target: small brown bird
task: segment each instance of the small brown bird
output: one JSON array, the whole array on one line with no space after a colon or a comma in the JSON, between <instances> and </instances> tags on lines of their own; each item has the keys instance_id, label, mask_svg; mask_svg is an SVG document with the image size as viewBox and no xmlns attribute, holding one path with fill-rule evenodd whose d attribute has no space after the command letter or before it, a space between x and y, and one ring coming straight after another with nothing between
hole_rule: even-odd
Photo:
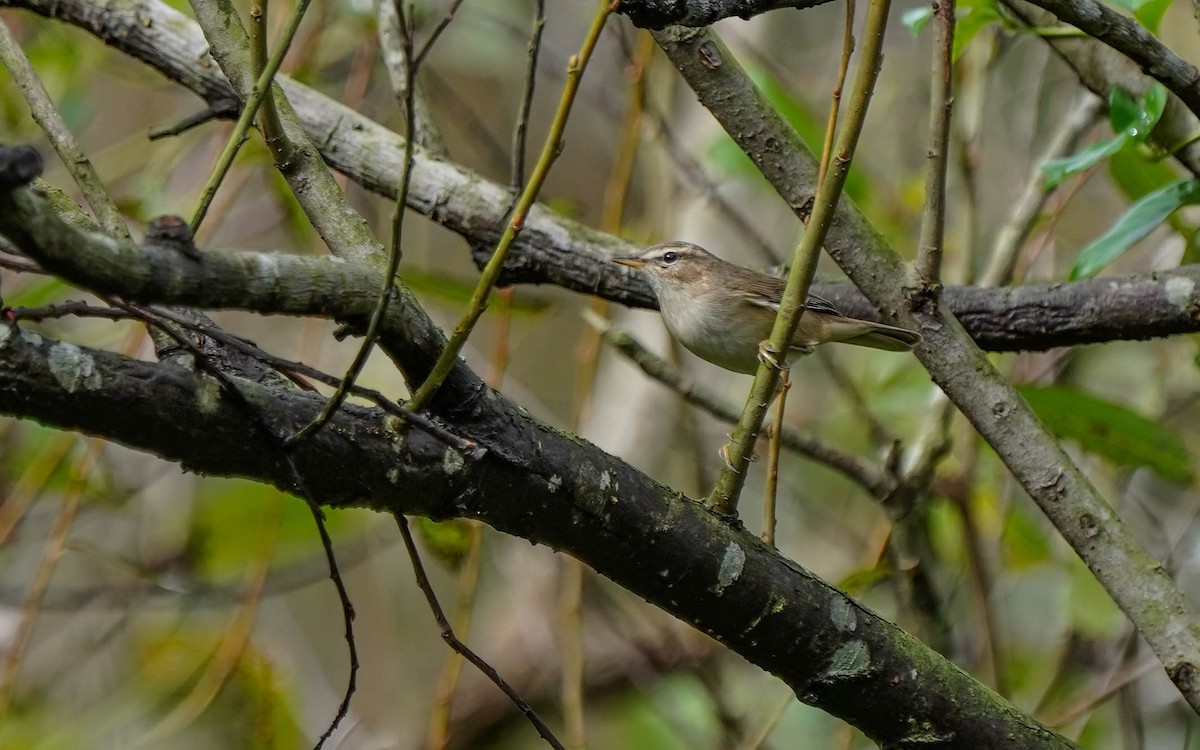
<instances>
[{"instance_id":1,"label":"small brown bird","mask_svg":"<svg viewBox=\"0 0 1200 750\"><path fill-rule=\"evenodd\" d=\"M712 363L735 372L755 374L759 362L760 344L769 338L785 286L785 281L732 264L691 243L672 241L655 245L634 256L611 258L614 262L642 270L657 296L663 320L673 337L694 354ZM789 351L789 359L810 353L815 345L826 343L844 343L892 351L908 351L921 340L921 335L908 329L847 317L826 300L810 294Z\"/></svg>"}]
</instances>

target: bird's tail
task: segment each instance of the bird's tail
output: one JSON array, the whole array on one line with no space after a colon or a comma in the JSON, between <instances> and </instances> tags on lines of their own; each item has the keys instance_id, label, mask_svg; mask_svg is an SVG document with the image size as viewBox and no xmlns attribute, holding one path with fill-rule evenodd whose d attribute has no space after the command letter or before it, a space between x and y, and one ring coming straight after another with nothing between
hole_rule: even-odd
<instances>
[{"instance_id":1,"label":"bird's tail","mask_svg":"<svg viewBox=\"0 0 1200 750\"><path fill-rule=\"evenodd\" d=\"M919 333L903 328L867 321L847 318L833 322L829 326L831 335L828 341L844 343L883 350L903 352L911 350L922 338Z\"/></svg>"}]
</instances>

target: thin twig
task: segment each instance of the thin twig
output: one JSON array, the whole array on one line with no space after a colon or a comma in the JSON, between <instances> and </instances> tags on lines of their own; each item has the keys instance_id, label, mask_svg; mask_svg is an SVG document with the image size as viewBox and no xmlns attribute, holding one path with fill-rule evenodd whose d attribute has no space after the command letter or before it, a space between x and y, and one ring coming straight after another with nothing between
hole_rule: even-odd
<instances>
[{"instance_id":1,"label":"thin twig","mask_svg":"<svg viewBox=\"0 0 1200 750\"><path fill-rule=\"evenodd\" d=\"M40 603L49 586L58 563L67 548L67 541L91 472L107 445L105 441L97 438L89 441L86 452L71 467L69 484L62 500L52 529L22 603L21 616L15 633L7 645L0 681L0 718L7 714L12 701L21 664L32 640L40 609Z\"/></svg>"},{"instance_id":2,"label":"thin twig","mask_svg":"<svg viewBox=\"0 0 1200 750\"><path fill-rule=\"evenodd\" d=\"M1008 219L997 232L986 270L979 280L979 286L1000 286L1011 282L1021 249L1028 238L1052 193L1044 190L1045 179L1040 167L1045 162L1065 155L1075 150L1082 138L1094 125L1104 109L1104 102L1089 91L1080 94L1079 100L1051 138L1046 150L1034 161L1020 197L1014 204Z\"/></svg>"},{"instance_id":3,"label":"thin twig","mask_svg":"<svg viewBox=\"0 0 1200 750\"><path fill-rule=\"evenodd\" d=\"M840 102L855 44L853 29L856 6L855 0L846 0L844 14L843 43L836 81L832 94L816 183L819 187L823 182L829 166L836 134L836 129L840 106Z\"/></svg>"},{"instance_id":4,"label":"thin twig","mask_svg":"<svg viewBox=\"0 0 1200 750\"><path fill-rule=\"evenodd\" d=\"M228 171L239 149L246 139L249 128L265 98L271 95L273 79L285 57L311 0L298 0L287 25L283 37L256 81L254 89L243 105L242 111L210 177L204 188L190 224L193 233L197 232L219 187Z\"/></svg>"},{"instance_id":5,"label":"thin twig","mask_svg":"<svg viewBox=\"0 0 1200 750\"><path fill-rule=\"evenodd\" d=\"M116 205L90 161L80 148L25 54L4 21L0 18L0 59L22 91L33 118L39 125L96 216L105 233L117 239L130 240L129 230Z\"/></svg>"},{"instance_id":6,"label":"thin twig","mask_svg":"<svg viewBox=\"0 0 1200 750\"><path fill-rule=\"evenodd\" d=\"M562 668L560 682L560 699L566 731L567 746L572 750L587 750L586 718L584 697L586 671L582 610L582 591L586 572L583 563L568 557L561 567L561 587L559 591L559 611L561 627Z\"/></svg>"},{"instance_id":7,"label":"thin twig","mask_svg":"<svg viewBox=\"0 0 1200 750\"><path fill-rule=\"evenodd\" d=\"M274 165L283 169L293 158L294 149L286 135L272 96L265 96L258 112L258 124L265 144L272 154ZM251 0L249 31L252 73L256 76L261 76L266 68L268 60L267 27L269 0Z\"/></svg>"},{"instance_id":8,"label":"thin twig","mask_svg":"<svg viewBox=\"0 0 1200 750\"><path fill-rule=\"evenodd\" d=\"M778 313L767 345L770 353L777 357L785 357L805 306L807 291L815 271L820 249L834 217L836 209L862 129L881 63L883 38L891 0L873 0L867 18L864 49L845 122L839 135L834 157L824 181L817 191L808 229L798 245ZM780 368L764 359L757 370L754 383L724 456L727 460L705 505L721 516L736 517L738 500L748 472L751 454L772 395L779 380Z\"/></svg>"},{"instance_id":9,"label":"thin twig","mask_svg":"<svg viewBox=\"0 0 1200 750\"><path fill-rule=\"evenodd\" d=\"M404 109L407 137L405 141L403 168L393 213L391 244L388 263L383 275L383 286L371 315L364 338L340 385L317 416L288 440L288 445L294 445L312 435L328 422L343 402L366 363L373 349L394 291L402 252L401 245L403 226L414 161L415 143L415 84L419 61L413 57L413 45L412 28L398 0L397 10L406 64L405 70ZM412 411L419 411L419 407L414 407Z\"/></svg>"},{"instance_id":10,"label":"thin twig","mask_svg":"<svg viewBox=\"0 0 1200 750\"><path fill-rule=\"evenodd\" d=\"M743 743L739 744L737 750L757 750L763 746L772 731L778 723L786 710L796 698L794 691L785 686L776 701L766 713L763 718L762 722L755 730Z\"/></svg>"},{"instance_id":11,"label":"thin twig","mask_svg":"<svg viewBox=\"0 0 1200 750\"><path fill-rule=\"evenodd\" d=\"M925 293L940 297L941 275L944 245L946 186L951 115L953 104L952 90L953 78L953 45L955 26L955 0L932 0L935 31L931 87L931 108L925 196L918 246L918 254L914 264L914 272Z\"/></svg>"},{"instance_id":12,"label":"thin twig","mask_svg":"<svg viewBox=\"0 0 1200 750\"><path fill-rule=\"evenodd\" d=\"M993 578L988 556L985 552L983 538L972 502L972 488L976 486L980 448L979 439L973 436L963 470L960 472L961 480L954 483L951 491L945 493L961 517L963 543L966 548L972 587L975 591L983 627L983 635L992 673L992 685L1001 696L1010 695L1002 637L995 607L992 602Z\"/></svg>"},{"instance_id":13,"label":"thin twig","mask_svg":"<svg viewBox=\"0 0 1200 750\"><path fill-rule=\"evenodd\" d=\"M407 72L410 56L400 21L402 0L376 0L378 25L377 41L383 56L384 66L397 103L403 110L408 99L405 92L409 85ZM414 128L409 137L431 155L440 158L449 155L446 146L424 95L419 81L413 80L410 84L416 87L413 99L414 113ZM370 65L364 69L370 72ZM402 117L408 116L402 111Z\"/></svg>"},{"instance_id":14,"label":"thin twig","mask_svg":"<svg viewBox=\"0 0 1200 750\"><path fill-rule=\"evenodd\" d=\"M354 609L337 563L331 538L326 527L324 513L304 481L284 439L275 433L255 406L220 368L214 366L192 341L171 326L163 325L152 315L143 315L143 322L154 326L171 338L181 347L190 352L197 367L213 377L244 411L263 435L277 446L282 459L287 466L298 496L304 500L314 520L329 570L329 577L336 589L342 609L344 628L344 638L347 642L350 665L346 690L333 719L314 745L314 750L320 750L348 713L350 702L355 691L359 662L356 642L353 630ZM134 306L115 303L139 315L143 312Z\"/></svg>"},{"instance_id":15,"label":"thin twig","mask_svg":"<svg viewBox=\"0 0 1200 750\"><path fill-rule=\"evenodd\" d=\"M37 264L10 257L0 257L0 267L22 273L28 273L46 276L47 272L40 268Z\"/></svg>"},{"instance_id":16,"label":"thin twig","mask_svg":"<svg viewBox=\"0 0 1200 750\"><path fill-rule=\"evenodd\" d=\"M546 21L545 12L545 0L536 0L534 18L528 46L526 72L521 103L513 133L512 146L512 163L510 184L515 197L525 182L525 155L528 124L536 86L538 64L541 48L541 40Z\"/></svg>"},{"instance_id":17,"label":"thin twig","mask_svg":"<svg viewBox=\"0 0 1200 750\"><path fill-rule=\"evenodd\" d=\"M223 345L254 358L288 376L302 376L336 388L343 384L341 379L303 363L282 358L265 351L253 343L235 336L215 327L195 323L168 310L157 308L142 309L143 314L152 314L212 339ZM423 415L412 411L375 390L356 385L351 386L350 394L369 400L388 413L417 426L431 436L467 455L478 455L482 449L480 444L449 432L445 427ZM110 317L104 314L110 308L95 308L98 317ZM72 312L77 315L85 313Z\"/></svg>"},{"instance_id":18,"label":"thin twig","mask_svg":"<svg viewBox=\"0 0 1200 750\"><path fill-rule=\"evenodd\" d=\"M635 363L650 377L675 391L688 403L709 413L718 419L728 423L736 423L738 415L735 409L712 395L704 392L686 380L677 368L651 352L626 332L612 327L606 321L584 317L593 326L602 326L604 341ZM827 466L849 478L878 500L886 497L895 487L896 479L853 455L839 450L789 429L784 429L780 432L783 446L797 453Z\"/></svg>"},{"instance_id":19,"label":"thin twig","mask_svg":"<svg viewBox=\"0 0 1200 750\"><path fill-rule=\"evenodd\" d=\"M485 527L480 521L470 520L468 549L458 574L455 598L454 632L461 633L463 638L468 637L482 561L482 545ZM431 712L426 741L426 750L443 750L449 745L451 708L461 671L463 657L452 648L447 653L439 678L434 707Z\"/></svg>"},{"instance_id":20,"label":"thin twig","mask_svg":"<svg viewBox=\"0 0 1200 750\"><path fill-rule=\"evenodd\" d=\"M176 703L170 711L137 741L135 747L164 747L166 739L197 719L210 706L233 676L251 641L279 536L284 509L283 496L276 496L269 506L255 538L255 545L243 580L239 586L238 607L229 626L223 631L202 673L185 697Z\"/></svg>"},{"instance_id":21,"label":"thin twig","mask_svg":"<svg viewBox=\"0 0 1200 750\"><path fill-rule=\"evenodd\" d=\"M555 160L561 151L566 123L576 96L581 78L594 50L606 21L616 6L615 0L602 0L578 54L573 56L569 63L566 83L542 151L533 173L514 209L511 218L492 255L485 267L468 307L430 373L410 400L410 407L418 411L427 405L453 367L463 346L485 308L492 289L498 280L506 257Z\"/></svg>"},{"instance_id":22,"label":"thin twig","mask_svg":"<svg viewBox=\"0 0 1200 750\"><path fill-rule=\"evenodd\" d=\"M445 15L440 20L438 24L431 33L429 38L414 58L411 53L412 47L409 47L410 54L408 56L412 61L412 69L418 69L441 35L452 21L456 12L465 0L453 0L452 4ZM413 30L410 25L408 34L411 40ZM395 0L399 3L403 0Z\"/></svg>"},{"instance_id":23,"label":"thin twig","mask_svg":"<svg viewBox=\"0 0 1200 750\"><path fill-rule=\"evenodd\" d=\"M514 704L517 708L531 723L542 738L556 750L566 750L563 746L536 712L498 673L495 669L457 638L441 607L429 581L411 533L407 519L403 514L398 513L394 516L412 565L417 584L425 597L439 628L439 633L448 646L477 668L495 684Z\"/></svg>"},{"instance_id":24,"label":"thin twig","mask_svg":"<svg viewBox=\"0 0 1200 750\"><path fill-rule=\"evenodd\" d=\"M468 635L478 582L485 528L481 522L472 520L467 554L458 575L453 628L464 638ZM462 656L452 650L447 653L439 679L437 696L431 713L426 745L427 750L444 750L449 740L450 710L461 672ZM490 368L487 377L487 382L492 388L499 389L502 385L510 358L510 344L513 286L498 292L495 318L496 329Z\"/></svg>"},{"instance_id":25,"label":"thin twig","mask_svg":"<svg viewBox=\"0 0 1200 750\"><path fill-rule=\"evenodd\" d=\"M815 357L826 370L835 387L845 395L855 413L866 425L872 443L879 448L891 445L895 442L895 437L883 422L873 413L862 391L855 382L853 377L839 361L835 354L827 350L818 350Z\"/></svg>"},{"instance_id":26,"label":"thin twig","mask_svg":"<svg viewBox=\"0 0 1200 750\"><path fill-rule=\"evenodd\" d=\"M769 546L775 546L777 492L778 488L778 471L784 425L786 398L792 383L785 373L781 384L780 393L777 400L774 422L768 433L768 442L769 446L764 508L764 524L761 537Z\"/></svg>"}]
</instances>

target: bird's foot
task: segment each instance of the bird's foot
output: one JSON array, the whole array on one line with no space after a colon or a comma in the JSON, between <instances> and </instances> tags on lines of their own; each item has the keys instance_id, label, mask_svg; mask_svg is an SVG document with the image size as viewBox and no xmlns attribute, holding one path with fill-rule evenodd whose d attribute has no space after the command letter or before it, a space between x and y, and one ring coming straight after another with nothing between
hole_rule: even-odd
<instances>
[{"instance_id":1,"label":"bird's foot","mask_svg":"<svg viewBox=\"0 0 1200 750\"><path fill-rule=\"evenodd\" d=\"M791 368L787 361L782 355L783 353L774 348L771 344L769 340L764 340L759 343L758 350L758 360L766 364L781 373L785 373ZM794 347L791 351L803 355L810 353L813 349L810 347Z\"/></svg>"},{"instance_id":2,"label":"bird's foot","mask_svg":"<svg viewBox=\"0 0 1200 750\"><path fill-rule=\"evenodd\" d=\"M729 456L729 451L732 446L732 436L728 434L727 435L731 442L722 446L718 452L725 466L735 473L740 473L731 460ZM747 462L756 462L760 459L757 453L752 452L746 459Z\"/></svg>"},{"instance_id":3,"label":"bird's foot","mask_svg":"<svg viewBox=\"0 0 1200 750\"><path fill-rule=\"evenodd\" d=\"M721 447L718 452L724 464L728 469L736 474L740 474L740 472L734 465L729 457L729 450L732 444L731 442Z\"/></svg>"}]
</instances>

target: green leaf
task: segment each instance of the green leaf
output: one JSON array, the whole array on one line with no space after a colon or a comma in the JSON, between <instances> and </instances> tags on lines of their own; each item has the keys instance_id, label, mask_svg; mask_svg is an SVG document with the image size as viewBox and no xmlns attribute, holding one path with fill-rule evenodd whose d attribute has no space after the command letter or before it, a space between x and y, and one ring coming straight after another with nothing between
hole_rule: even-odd
<instances>
[{"instance_id":1,"label":"green leaf","mask_svg":"<svg viewBox=\"0 0 1200 750\"><path fill-rule=\"evenodd\" d=\"M1117 186L1129 200L1135 201L1154 191L1179 180L1178 173L1163 161L1149 160L1134 150L1122 150L1112 156L1108 164L1109 172Z\"/></svg>"},{"instance_id":2,"label":"green leaf","mask_svg":"<svg viewBox=\"0 0 1200 750\"><path fill-rule=\"evenodd\" d=\"M1132 12L1138 22L1153 33L1157 33L1158 27L1164 14L1171 3L1171 0L1108 0L1112 4Z\"/></svg>"},{"instance_id":3,"label":"green leaf","mask_svg":"<svg viewBox=\"0 0 1200 750\"><path fill-rule=\"evenodd\" d=\"M451 570L458 570L465 558L471 545L472 529L471 523L464 519L452 519L444 521L435 521L422 517L414 517L413 522L422 541L438 561Z\"/></svg>"},{"instance_id":4,"label":"green leaf","mask_svg":"<svg viewBox=\"0 0 1200 750\"><path fill-rule=\"evenodd\" d=\"M1003 18L996 8L995 0L965 0L957 5L955 35L952 53L954 60L958 60L968 44L985 28L993 22L1002 22ZM918 36L932 19L932 4L907 10L902 15L902 22L914 36Z\"/></svg>"},{"instance_id":5,"label":"green leaf","mask_svg":"<svg viewBox=\"0 0 1200 750\"><path fill-rule=\"evenodd\" d=\"M1068 177L1086 171L1104 159L1122 150L1129 141L1128 136L1121 134L1111 139L1095 143L1075 154L1043 163L1040 168L1045 176L1045 190L1052 190Z\"/></svg>"},{"instance_id":6,"label":"green leaf","mask_svg":"<svg viewBox=\"0 0 1200 750\"><path fill-rule=\"evenodd\" d=\"M19 286L5 301L8 305L14 308L25 307L40 307L61 300L72 292L72 288L55 277L31 277L30 283Z\"/></svg>"},{"instance_id":7,"label":"green leaf","mask_svg":"<svg viewBox=\"0 0 1200 750\"><path fill-rule=\"evenodd\" d=\"M1164 85L1156 81L1151 84L1142 101L1142 106L1144 131L1140 133L1139 140L1144 141L1148 138L1152 130L1158 123L1165 109L1169 97Z\"/></svg>"},{"instance_id":8,"label":"green leaf","mask_svg":"<svg viewBox=\"0 0 1200 750\"><path fill-rule=\"evenodd\" d=\"M1185 249L1179 265L1188 265L1200 263L1200 232L1194 229L1183 232L1185 239Z\"/></svg>"},{"instance_id":9,"label":"green leaf","mask_svg":"<svg viewBox=\"0 0 1200 750\"><path fill-rule=\"evenodd\" d=\"M1172 0L1148 0L1135 4L1134 16L1139 23L1153 33L1157 33L1163 17L1171 4Z\"/></svg>"},{"instance_id":10,"label":"green leaf","mask_svg":"<svg viewBox=\"0 0 1200 750\"><path fill-rule=\"evenodd\" d=\"M477 284L476 280L456 277L438 272L413 268L402 271L405 283L419 296L431 301L445 303L455 307L465 306L473 297ZM516 315L526 315L544 312L552 306L548 301L533 299L519 293L512 296L510 311Z\"/></svg>"},{"instance_id":11,"label":"green leaf","mask_svg":"<svg viewBox=\"0 0 1200 750\"><path fill-rule=\"evenodd\" d=\"M1108 105L1109 121L1114 131L1119 132L1123 131L1137 120L1140 106L1125 90L1119 87L1115 87L1109 92Z\"/></svg>"},{"instance_id":12,"label":"green leaf","mask_svg":"<svg viewBox=\"0 0 1200 750\"><path fill-rule=\"evenodd\" d=\"M952 54L954 61L958 60L969 43L984 29L993 23L1001 23L1003 19L992 0L987 0L974 7L961 7L956 16L956 25L953 44Z\"/></svg>"},{"instance_id":13,"label":"green leaf","mask_svg":"<svg viewBox=\"0 0 1200 750\"><path fill-rule=\"evenodd\" d=\"M1114 154L1109 161L1109 170L1114 182L1130 201L1137 201L1147 194L1164 187L1180 179L1177 171L1161 160L1148 158L1141 153L1141 149L1133 150L1127 149ZM1187 239L1191 248L1196 229L1177 211L1168 216L1167 221L1171 228ZM1185 255L1180 265L1198 262L1190 259L1185 250Z\"/></svg>"},{"instance_id":14,"label":"green leaf","mask_svg":"<svg viewBox=\"0 0 1200 750\"><path fill-rule=\"evenodd\" d=\"M1140 101L1135 101L1129 94L1119 87L1115 87L1109 94L1109 119L1115 133L1123 134L1133 141L1140 143L1146 140L1161 117L1168 97L1165 88L1160 83L1154 82Z\"/></svg>"},{"instance_id":15,"label":"green leaf","mask_svg":"<svg viewBox=\"0 0 1200 750\"><path fill-rule=\"evenodd\" d=\"M1118 465L1150 468L1165 478L1183 484L1191 483L1194 475L1191 458L1178 435L1161 423L1148 419L1121 405L1066 386L1023 386L1018 389L1051 433L1061 439L1075 441L1086 450L1101 456Z\"/></svg>"},{"instance_id":16,"label":"green leaf","mask_svg":"<svg viewBox=\"0 0 1200 750\"><path fill-rule=\"evenodd\" d=\"M906 28L908 28L914 37L918 36L924 28L932 19L932 4L906 10L901 17L901 21Z\"/></svg>"},{"instance_id":17,"label":"green leaf","mask_svg":"<svg viewBox=\"0 0 1200 750\"><path fill-rule=\"evenodd\" d=\"M1084 248L1077 257L1070 275L1071 280L1090 278L1127 251L1131 246L1154 230L1174 211L1183 206L1200 202L1200 180L1188 179L1175 182L1148 194L1139 200L1103 235Z\"/></svg>"}]
</instances>

